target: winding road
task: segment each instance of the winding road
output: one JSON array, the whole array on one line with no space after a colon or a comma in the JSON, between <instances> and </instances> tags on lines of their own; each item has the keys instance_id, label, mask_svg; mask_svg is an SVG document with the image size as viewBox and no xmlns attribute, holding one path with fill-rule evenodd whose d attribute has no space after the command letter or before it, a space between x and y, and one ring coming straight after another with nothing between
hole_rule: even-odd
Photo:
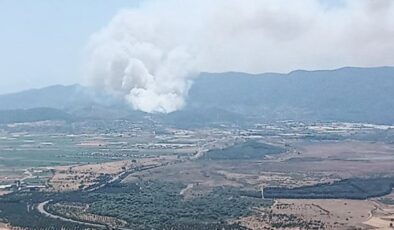
<instances>
[{"instance_id":1,"label":"winding road","mask_svg":"<svg viewBox=\"0 0 394 230\"><path fill-rule=\"evenodd\" d=\"M107 229L109 226L102 224L93 223L75 220L70 218L65 217L53 214L45 210L45 206L53 200L46 200L46 201L39 203L36 207L37 211L47 217L60 220L67 222L93 227L97 229ZM137 171L134 169L130 171L125 171L120 173L110 180L86 190L84 191L87 192L92 192L111 184L115 183L122 180L127 176ZM162 165L148 166L143 168L138 170L138 171L142 171L151 169L163 166L164 164L160 164ZM127 228L122 227L119 227L115 229L122 230L132 230Z\"/></svg>"},{"instance_id":2,"label":"winding road","mask_svg":"<svg viewBox=\"0 0 394 230\"><path fill-rule=\"evenodd\" d=\"M85 225L96 228L105 229L107 228L107 226L100 224L94 224L92 223L79 221L64 217L60 216L50 213L45 210L45 206L52 200L48 200L38 204L37 207L38 212L39 212L47 217L60 220L77 224Z\"/></svg>"}]
</instances>

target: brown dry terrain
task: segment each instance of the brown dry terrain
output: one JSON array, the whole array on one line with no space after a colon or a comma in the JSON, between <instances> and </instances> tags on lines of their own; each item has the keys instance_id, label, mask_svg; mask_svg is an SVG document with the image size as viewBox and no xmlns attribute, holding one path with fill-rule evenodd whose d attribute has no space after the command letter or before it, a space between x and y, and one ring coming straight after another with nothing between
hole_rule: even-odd
<instances>
[{"instance_id":1,"label":"brown dry terrain","mask_svg":"<svg viewBox=\"0 0 394 230\"><path fill-rule=\"evenodd\" d=\"M352 141L340 142L297 143L294 151L284 155L282 154L272 158L258 161L191 161L169 167L162 167L130 176L124 181L133 181L141 179L155 179L180 182L189 185L180 193L186 198L204 195L216 186L234 186L246 188L258 188L263 185L296 186L308 185L325 182L356 176L370 176L378 174L390 175L394 174L394 146L381 143L375 143ZM389 219L394 218L393 209L381 208L382 204L375 201L367 200L316 200L300 199L298 200L278 200L271 209L256 210L258 214L242 218L238 220L243 225L252 229L268 229L274 227L280 229L279 225L283 222L290 224L285 229L300 229L292 226L305 226L328 229L347 229L355 227L363 229L367 229L375 227L379 229L389 229ZM379 207L380 212L376 211Z\"/></svg>"},{"instance_id":2,"label":"brown dry terrain","mask_svg":"<svg viewBox=\"0 0 394 230\"><path fill-rule=\"evenodd\" d=\"M282 172L286 175L290 175L295 172L304 173L307 175L325 175L334 178L344 178L358 176L371 176L380 174L385 175L393 175L394 171L394 146L389 144L352 141L347 141L343 142L331 142L299 143L295 145L295 151L278 161L264 162L254 162L247 165L243 164L239 164L238 171L247 171L249 167L257 170L263 168L268 171L273 172ZM393 229L390 224L394 224L394 206L381 203L375 199L369 200L311 200L305 199L289 200L283 199L276 201L274 206L269 209L261 210L256 210L258 214L242 218L239 220L243 225L252 229L268 229L273 227L281 229L284 223L287 223L286 229L292 229L292 225L304 226L308 224L316 228L333 229L349 229L353 228L370 229ZM394 193L385 197L390 199L394 199ZM306 181L304 176L300 181ZM295 230L299 227L293 227Z\"/></svg>"},{"instance_id":3,"label":"brown dry terrain","mask_svg":"<svg viewBox=\"0 0 394 230\"><path fill-rule=\"evenodd\" d=\"M394 229L394 191L390 194L385 196L380 199L376 200L376 198L374 201L376 208L372 210L370 214L370 218L366 221L363 223L370 226L374 228L375 229ZM388 200L389 202L384 202Z\"/></svg>"},{"instance_id":4,"label":"brown dry terrain","mask_svg":"<svg viewBox=\"0 0 394 230\"><path fill-rule=\"evenodd\" d=\"M289 229L300 229L295 226L301 226L305 224L309 224L309 226L319 227L323 229L354 229L352 228L368 229L374 227L381 227L378 229L388 229L389 225L388 221L383 222L382 217L376 217L372 214L381 204L368 200L361 201L359 200L345 200L341 199L335 200L326 200L318 199L314 200L302 199L281 199L275 201L275 204L269 209L256 210L256 214L251 216L245 217L238 220L243 226L253 229L269 229L271 228L280 229L284 228ZM309 229L305 225L302 229ZM387 228L382 228L384 226Z\"/></svg>"},{"instance_id":5,"label":"brown dry terrain","mask_svg":"<svg viewBox=\"0 0 394 230\"><path fill-rule=\"evenodd\" d=\"M302 219L307 221L316 220L323 222L326 229L347 229L354 226L361 227L365 227L361 223L367 219L370 211L374 209L374 204L370 201L346 200L305 200L302 199L298 200L279 200L272 210L276 213L293 214Z\"/></svg>"},{"instance_id":6,"label":"brown dry terrain","mask_svg":"<svg viewBox=\"0 0 394 230\"><path fill-rule=\"evenodd\" d=\"M90 186L96 183L100 175L106 174L113 178L120 173L134 168L147 166L150 165L158 165L168 163L176 160L176 158L171 156L162 156L164 157L147 158L139 159L134 162L131 160L127 160L103 163L96 164L92 164L69 166L60 166L54 168L55 172L54 176L49 180L50 189L53 191L69 191L76 190Z\"/></svg>"},{"instance_id":7,"label":"brown dry terrain","mask_svg":"<svg viewBox=\"0 0 394 230\"><path fill-rule=\"evenodd\" d=\"M0 190L0 196L5 195L10 193L10 191L4 191Z\"/></svg>"},{"instance_id":8,"label":"brown dry terrain","mask_svg":"<svg viewBox=\"0 0 394 230\"><path fill-rule=\"evenodd\" d=\"M54 168L54 174L48 182L51 191L70 191L88 187L98 182L99 177L104 174L114 179L123 172L149 166L161 166L147 170L134 172L125 178L123 182L136 182L140 180L153 180L184 183L185 187L180 193L185 199L191 199L208 194L213 188L221 186L233 186L248 190L254 190L259 189L263 186L279 186L294 187L324 183L351 177L359 177L380 175L394 175L394 146L383 143L352 141L330 141L308 142L291 140L282 144L289 150L284 153L255 160L219 160L178 158L176 155L140 158L135 161L126 160L103 163L60 166ZM280 199L271 208L255 209L255 214L235 220L243 225L252 229L283 228L286 223L286 229L301 228L347 229L354 227L365 229L369 228L388 229L394 218L394 206L385 205L375 200L336 200ZM120 226L124 224L121 220L103 216L84 214L85 207L73 207L65 205L57 208L72 209L86 220L121 222ZM97 147L107 145L105 140L80 142L80 145ZM22 173L16 177L27 177Z\"/></svg>"},{"instance_id":9,"label":"brown dry terrain","mask_svg":"<svg viewBox=\"0 0 394 230\"><path fill-rule=\"evenodd\" d=\"M7 224L3 223L0 222L0 230L11 230L11 229Z\"/></svg>"},{"instance_id":10,"label":"brown dry terrain","mask_svg":"<svg viewBox=\"0 0 394 230\"><path fill-rule=\"evenodd\" d=\"M126 178L123 182L136 182L139 180L156 180L174 182L180 182L187 185L190 185L188 189L183 192L184 197L192 197L204 195L210 191L215 187L224 186L230 186L241 187L247 189L258 189L262 186L270 185L297 186L307 185L331 181L335 179L319 175L311 176L306 174L294 173L272 172L261 171L245 170L242 168L254 163L238 163L237 161L225 162L195 161L189 161L173 165L165 166L147 171L134 173Z\"/></svg>"},{"instance_id":11,"label":"brown dry terrain","mask_svg":"<svg viewBox=\"0 0 394 230\"><path fill-rule=\"evenodd\" d=\"M245 160L241 161L233 160L199 160L189 161L175 165L161 167L147 171L136 173L128 177L123 181L128 182L143 179L152 179L176 182L180 182L192 186L183 193L186 197L205 194L210 191L213 187L220 186L232 186L257 189L263 186L283 186L294 187L335 181L344 178L356 176L369 176L381 173L389 175L394 173L394 146L381 143L373 143L353 141L346 141L344 142L330 142L296 143L295 150L287 153L260 160ZM366 160L367 157L372 160Z\"/></svg>"},{"instance_id":12,"label":"brown dry terrain","mask_svg":"<svg viewBox=\"0 0 394 230\"><path fill-rule=\"evenodd\" d=\"M0 169L0 182L7 184L8 183L14 182L15 180L19 180L23 178L25 176L23 170L4 170Z\"/></svg>"},{"instance_id":13,"label":"brown dry terrain","mask_svg":"<svg viewBox=\"0 0 394 230\"><path fill-rule=\"evenodd\" d=\"M362 160L366 160L370 161L377 160L394 160L394 146L383 143L379 143L355 141L344 141L342 142L325 142L311 143L307 144L303 143L299 146L297 146L303 157L313 157L325 159Z\"/></svg>"},{"instance_id":14,"label":"brown dry terrain","mask_svg":"<svg viewBox=\"0 0 394 230\"><path fill-rule=\"evenodd\" d=\"M337 142L332 141L330 142L301 142L293 144L295 149L293 153L289 153L281 162L261 162L260 167L264 167L267 171L294 172L303 172L327 174L342 178L355 177L360 177L381 174L390 175L394 175L394 145L384 143L374 142L348 141ZM257 162L253 167L259 167Z\"/></svg>"},{"instance_id":15,"label":"brown dry terrain","mask_svg":"<svg viewBox=\"0 0 394 230\"><path fill-rule=\"evenodd\" d=\"M55 172L54 176L50 179L49 184L51 188L55 191L68 191L80 189L91 185L95 183L98 178L101 174L108 174L112 176L117 174L122 171L122 167L127 168L133 167L131 161L121 161L119 162L112 162L96 164L81 165L71 166L63 166L55 167Z\"/></svg>"}]
</instances>

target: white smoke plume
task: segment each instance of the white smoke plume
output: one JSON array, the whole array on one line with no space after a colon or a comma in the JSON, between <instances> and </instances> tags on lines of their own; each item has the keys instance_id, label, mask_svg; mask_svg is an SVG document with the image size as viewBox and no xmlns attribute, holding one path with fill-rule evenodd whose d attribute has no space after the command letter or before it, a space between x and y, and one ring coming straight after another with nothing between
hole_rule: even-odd
<instances>
[{"instance_id":1,"label":"white smoke plume","mask_svg":"<svg viewBox=\"0 0 394 230\"><path fill-rule=\"evenodd\" d=\"M93 35L88 45L88 75L94 84L126 99L135 109L147 112L159 112L168 113L182 108L193 79L200 71L217 72L229 71L258 72L286 72L297 69L323 69L347 66L377 66L394 64L394 1L388 0L253 0L200 0L196 1L180 0L146 0L137 8L121 10L107 26Z\"/></svg>"}]
</instances>

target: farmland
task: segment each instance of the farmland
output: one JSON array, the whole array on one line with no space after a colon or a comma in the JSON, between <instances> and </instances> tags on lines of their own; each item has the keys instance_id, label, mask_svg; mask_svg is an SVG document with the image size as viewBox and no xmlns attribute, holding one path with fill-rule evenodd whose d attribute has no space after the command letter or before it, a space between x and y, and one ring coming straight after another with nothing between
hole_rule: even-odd
<instances>
[{"instance_id":1,"label":"farmland","mask_svg":"<svg viewBox=\"0 0 394 230\"><path fill-rule=\"evenodd\" d=\"M149 127L136 127L123 131L110 131L94 126L82 133L52 131L44 134L40 131L15 131L14 127L4 129L1 133L0 144L1 169L0 180L3 187L0 197L0 222L10 226L41 229L50 224L56 229L114 228L119 229L213 229L217 228L232 229L256 229L289 227L339 229L377 225L385 221L388 211L377 212L373 211L378 204L384 210L390 210L393 199L391 193L394 175L394 146L388 141L375 141L379 130L355 128L351 136L346 132L336 132L334 137L331 129L327 131L311 126L278 123L275 127L260 125L253 128L236 128L230 127L214 128L184 129ZM346 210L358 209L355 213L342 213L343 209L337 209L329 202L340 202L336 205ZM312 133L320 137L311 139ZM264 200L260 190L264 189Z\"/></svg>"}]
</instances>

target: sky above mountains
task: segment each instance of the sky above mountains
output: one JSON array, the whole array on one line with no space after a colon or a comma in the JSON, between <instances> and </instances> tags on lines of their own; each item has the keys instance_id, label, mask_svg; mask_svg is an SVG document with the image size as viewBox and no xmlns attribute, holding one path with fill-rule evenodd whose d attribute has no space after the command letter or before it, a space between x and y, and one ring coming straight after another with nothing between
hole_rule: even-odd
<instances>
[{"instance_id":1,"label":"sky above mountains","mask_svg":"<svg viewBox=\"0 0 394 230\"><path fill-rule=\"evenodd\" d=\"M118 0L114 1L104 0L64 1L40 0L36 1L24 0L0 0L0 81L0 94L35 87L40 87L53 84L70 84L81 81L81 67L83 52L90 35L105 25L120 9L137 7L140 1Z\"/></svg>"},{"instance_id":2,"label":"sky above mountains","mask_svg":"<svg viewBox=\"0 0 394 230\"><path fill-rule=\"evenodd\" d=\"M114 63L114 58L129 63L118 70L122 79L126 68L131 62L133 69L132 76L141 76L139 71L146 70L151 76L149 82L141 85L144 90L152 86L156 89L142 92L137 89L137 95L157 93L157 88L166 88L169 92L179 91L182 98L187 89L186 75L202 71L221 72L227 71L260 72L286 72L296 69L329 69L344 66L373 66L394 65L394 6L391 0L338 0L334 1L322 0L268 0L264 1L246 0L190 1L170 0L114 1L94 0L80 1L55 1L1 0L0 5L0 63L0 94L30 88L56 84L87 83L86 76L96 79L92 74L113 75L110 79L117 79L117 73L97 69L95 65ZM127 96L134 87L136 79L128 78ZM163 81L176 81L178 86L159 85ZM182 75L181 79L168 77L168 73ZM179 62L188 69L179 69L174 67ZM100 60L95 59L91 54L100 54ZM129 97L137 103L144 103L135 98ZM175 58L167 59L170 52ZM169 95L171 100L177 100L173 95ZM135 48L138 44L145 48Z\"/></svg>"}]
</instances>

